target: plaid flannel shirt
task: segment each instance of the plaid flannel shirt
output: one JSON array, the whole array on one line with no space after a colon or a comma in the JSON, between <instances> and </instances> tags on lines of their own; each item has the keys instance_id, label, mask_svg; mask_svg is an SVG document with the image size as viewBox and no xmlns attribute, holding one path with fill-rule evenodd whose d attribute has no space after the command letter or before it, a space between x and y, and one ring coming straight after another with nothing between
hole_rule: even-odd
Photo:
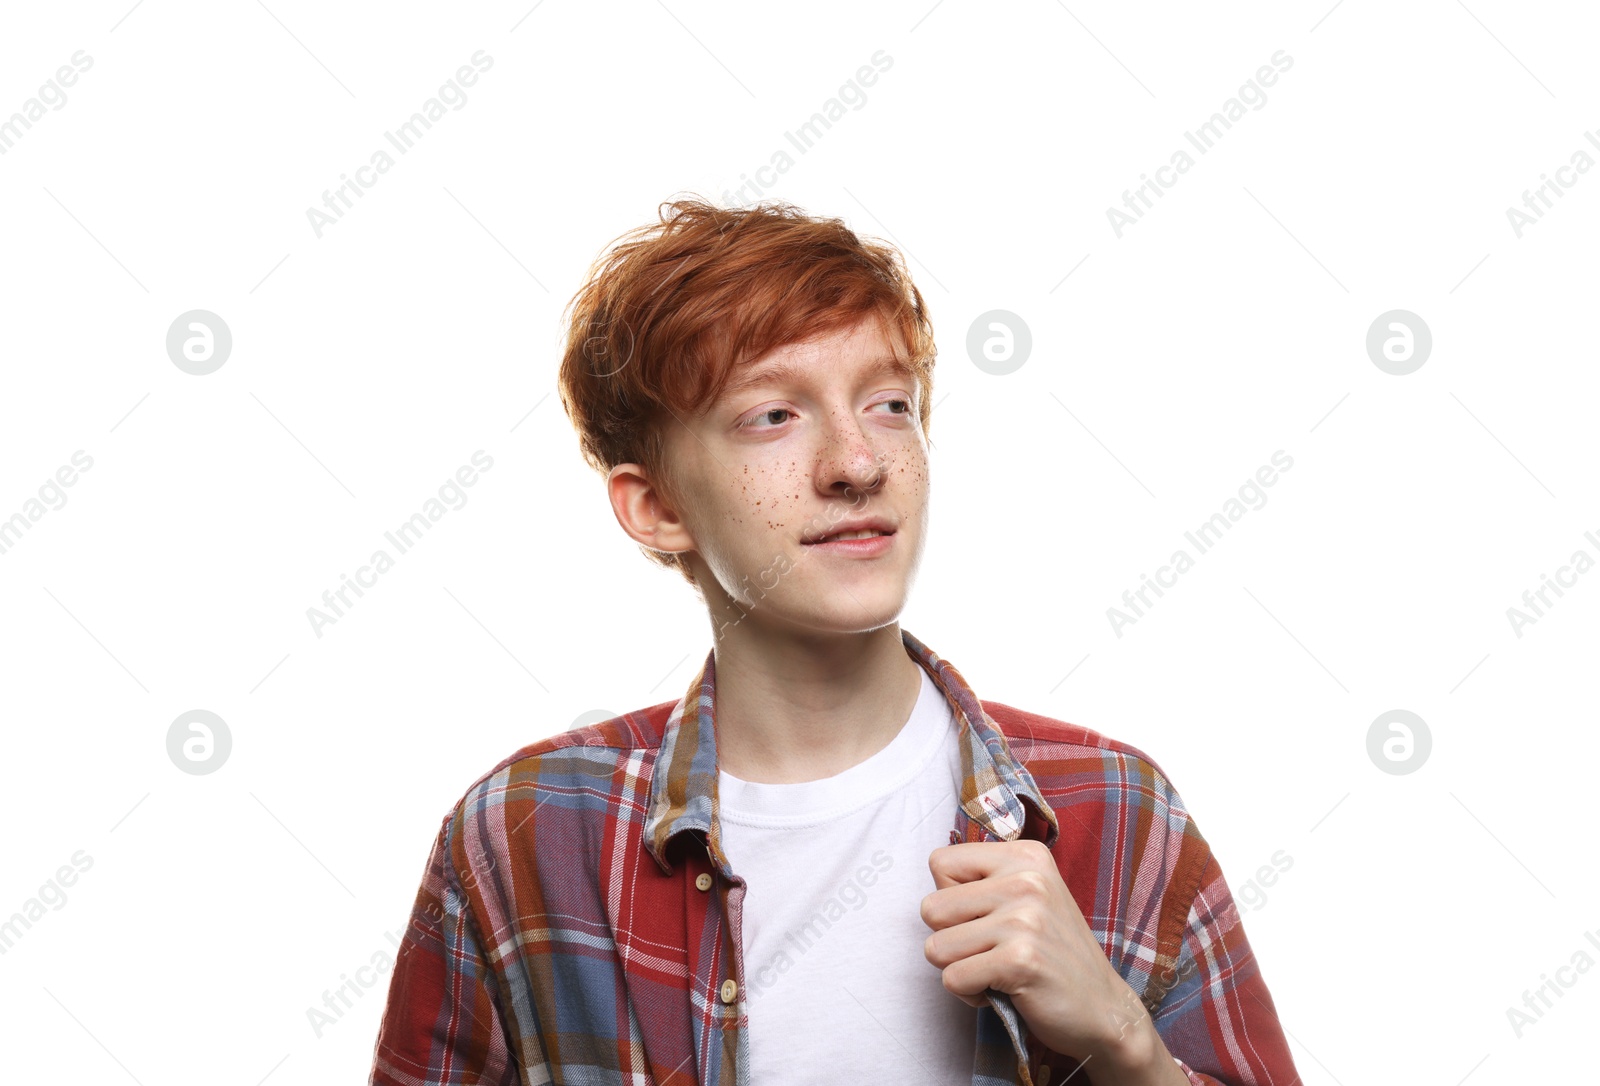
<instances>
[{"instance_id":1,"label":"plaid flannel shirt","mask_svg":"<svg viewBox=\"0 0 1600 1086\"><path fill-rule=\"evenodd\" d=\"M714 650L682 698L546 738L516 752L477 781L442 821L397 956L374 1054L371 1086L578 1083L751 1086L740 909L745 887L721 849L717 819ZM1050 847L1063 879L1110 963L1140 998L1168 1049L1192 1083L1286 1086L1299 1082L1276 1011L1222 872L1174 789L1156 764L1134 748L1076 726L978 698L955 668L902 628L906 651L929 673L956 713L964 778L950 842L1031 838ZM978 1015L973 1086L1087 1082L1076 1058L1048 1050L1032 1036L1006 994L990 989Z\"/></svg>"}]
</instances>

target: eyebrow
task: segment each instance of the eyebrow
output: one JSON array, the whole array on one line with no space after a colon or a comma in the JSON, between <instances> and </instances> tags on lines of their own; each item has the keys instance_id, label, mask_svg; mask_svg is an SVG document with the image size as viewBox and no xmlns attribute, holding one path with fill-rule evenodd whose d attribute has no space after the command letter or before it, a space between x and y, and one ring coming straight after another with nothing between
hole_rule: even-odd
<instances>
[{"instance_id":1,"label":"eyebrow","mask_svg":"<svg viewBox=\"0 0 1600 1086\"><path fill-rule=\"evenodd\" d=\"M790 362L773 362L765 365L736 379L731 379L724 388L723 397L727 398L761 385L794 380L806 375L810 370ZM880 356L873 359L864 366L863 376L868 378L882 375L913 376L913 372L908 366L891 356Z\"/></svg>"}]
</instances>

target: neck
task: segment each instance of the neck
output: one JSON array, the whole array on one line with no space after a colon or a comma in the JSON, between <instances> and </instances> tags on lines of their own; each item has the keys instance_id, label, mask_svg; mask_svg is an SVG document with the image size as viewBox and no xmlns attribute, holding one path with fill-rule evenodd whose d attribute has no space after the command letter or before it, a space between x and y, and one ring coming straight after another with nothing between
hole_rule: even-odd
<instances>
[{"instance_id":1,"label":"neck","mask_svg":"<svg viewBox=\"0 0 1600 1086\"><path fill-rule=\"evenodd\" d=\"M908 720L920 691L922 669L905 649L897 621L874 630L847 635L765 630L746 622L717 641L715 648L715 721L719 768L737 778L759 783L791 783L825 778L852 767L886 747Z\"/></svg>"}]
</instances>

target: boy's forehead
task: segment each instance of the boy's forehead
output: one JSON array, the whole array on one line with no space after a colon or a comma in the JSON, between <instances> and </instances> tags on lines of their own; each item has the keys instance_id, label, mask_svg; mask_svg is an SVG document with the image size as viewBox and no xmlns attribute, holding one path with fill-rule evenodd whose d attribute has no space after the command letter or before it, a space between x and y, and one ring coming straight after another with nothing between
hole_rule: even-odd
<instances>
[{"instance_id":1,"label":"boy's forehead","mask_svg":"<svg viewBox=\"0 0 1600 1086\"><path fill-rule=\"evenodd\" d=\"M830 373L869 376L886 375L909 376L913 371L886 348L855 359L845 359L835 352L826 350L827 344L807 344L806 349L789 352L771 352L762 358L736 367L719 397L720 401L761 385L801 380Z\"/></svg>"},{"instance_id":2,"label":"boy's forehead","mask_svg":"<svg viewBox=\"0 0 1600 1086\"><path fill-rule=\"evenodd\" d=\"M851 362L851 366L908 368L896 360L894 343L875 314L868 314L852 325L847 325L771 348L760 356L735 364L725 389L731 393L758 382L768 374L789 375L843 367L840 348L847 346L851 354L864 356Z\"/></svg>"}]
</instances>

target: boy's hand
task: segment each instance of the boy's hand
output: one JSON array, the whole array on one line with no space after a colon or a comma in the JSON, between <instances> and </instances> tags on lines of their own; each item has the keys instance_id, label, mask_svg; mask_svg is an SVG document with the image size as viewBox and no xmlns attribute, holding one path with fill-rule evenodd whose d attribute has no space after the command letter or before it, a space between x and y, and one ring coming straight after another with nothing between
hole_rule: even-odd
<instances>
[{"instance_id":1,"label":"boy's hand","mask_svg":"<svg viewBox=\"0 0 1600 1086\"><path fill-rule=\"evenodd\" d=\"M1137 993L1114 971L1062 879L1051 851L1037 840L963 842L933 849L928 860L937 889L922 900L921 917L934 930L925 943L925 957L942 971L943 986L974 1007L986 1006L985 987L1008 993L1033 1035L1050 1049L1089 1062L1086 1071L1094 1082L1187 1082L1153 1028Z\"/></svg>"}]
</instances>

